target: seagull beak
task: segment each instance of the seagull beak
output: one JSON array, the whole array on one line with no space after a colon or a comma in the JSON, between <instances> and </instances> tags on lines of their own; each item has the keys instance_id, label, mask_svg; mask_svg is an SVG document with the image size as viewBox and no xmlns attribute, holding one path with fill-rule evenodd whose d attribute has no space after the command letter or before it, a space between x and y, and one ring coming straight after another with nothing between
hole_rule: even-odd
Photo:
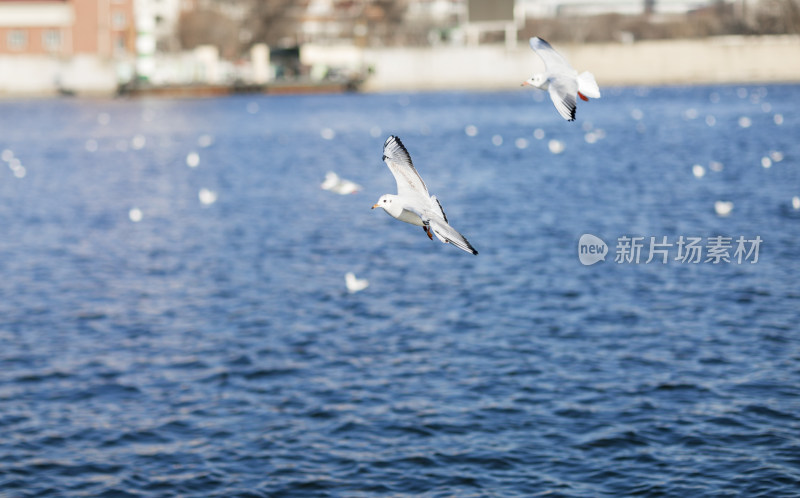
<instances>
[{"instance_id":1,"label":"seagull beak","mask_svg":"<svg viewBox=\"0 0 800 498\"><path fill-rule=\"evenodd\" d=\"M529 81L525 81L519 86L527 86L531 84L527 82Z\"/></svg>"},{"instance_id":2,"label":"seagull beak","mask_svg":"<svg viewBox=\"0 0 800 498\"><path fill-rule=\"evenodd\" d=\"M371 208L372 209L376 209L374 208L380 207L378 203L374 204Z\"/></svg>"}]
</instances>

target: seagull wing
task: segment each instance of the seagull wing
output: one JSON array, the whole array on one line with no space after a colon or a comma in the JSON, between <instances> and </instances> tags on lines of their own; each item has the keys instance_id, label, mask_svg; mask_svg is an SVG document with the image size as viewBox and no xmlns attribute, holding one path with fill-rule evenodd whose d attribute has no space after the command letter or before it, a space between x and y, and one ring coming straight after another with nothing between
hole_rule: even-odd
<instances>
[{"instance_id":1,"label":"seagull wing","mask_svg":"<svg viewBox=\"0 0 800 498\"><path fill-rule=\"evenodd\" d=\"M399 197L411 197L423 195L425 199L429 198L427 187L415 168L407 150L398 137L394 136L390 136L384 143L383 158L396 180L398 193Z\"/></svg>"},{"instance_id":2,"label":"seagull wing","mask_svg":"<svg viewBox=\"0 0 800 498\"><path fill-rule=\"evenodd\" d=\"M543 61L548 72L555 73L569 72L574 70L564 57L559 54L548 42L538 37L533 37L529 39L529 45L539 56Z\"/></svg>"},{"instance_id":3,"label":"seagull wing","mask_svg":"<svg viewBox=\"0 0 800 498\"><path fill-rule=\"evenodd\" d=\"M549 89L549 93L555 107L561 116L568 121L575 121L576 104L577 84L575 80L566 80L562 78L550 79Z\"/></svg>"},{"instance_id":4,"label":"seagull wing","mask_svg":"<svg viewBox=\"0 0 800 498\"><path fill-rule=\"evenodd\" d=\"M474 255L478 255L478 251L474 249L464 236L462 235L441 218L437 216L433 216L429 221L429 225L434 234L443 242L452 244L461 249Z\"/></svg>"},{"instance_id":5,"label":"seagull wing","mask_svg":"<svg viewBox=\"0 0 800 498\"><path fill-rule=\"evenodd\" d=\"M428 226L440 241L444 243L450 243L461 249L474 255L478 255L478 251L473 248L466 238L452 227L439 212L443 213L441 205L435 197L430 197L431 201L435 201L435 204L431 204L430 207L420 209L419 205L405 204L404 209L417 215L422 221L424 226Z\"/></svg>"},{"instance_id":6,"label":"seagull wing","mask_svg":"<svg viewBox=\"0 0 800 498\"><path fill-rule=\"evenodd\" d=\"M448 222L447 217L439 201L436 197L437 196L431 196L431 201L436 203L441 214L445 222Z\"/></svg>"}]
</instances>

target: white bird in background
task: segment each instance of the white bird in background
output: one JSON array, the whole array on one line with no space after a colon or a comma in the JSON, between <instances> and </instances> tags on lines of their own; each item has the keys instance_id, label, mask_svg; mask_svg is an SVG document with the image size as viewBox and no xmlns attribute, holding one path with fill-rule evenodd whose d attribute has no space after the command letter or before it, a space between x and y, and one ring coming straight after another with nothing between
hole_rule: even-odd
<instances>
[{"instance_id":1,"label":"white bird in background","mask_svg":"<svg viewBox=\"0 0 800 498\"><path fill-rule=\"evenodd\" d=\"M392 135L384 142L383 159L396 179L398 195L386 194L380 197L378 201L372 208L380 207L393 217L403 222L422 227L432 241L434 235L444 243L450 243L467 252L477 255L478 253L463 236L449 225L441 205L435 196L430 196L426 186L413 165L409 153L398 137Z\"/></svg>"},{"instance_id":2,"label":"white bird in background","mask_svg":"<svg viewBox=\"0 0 800 498\"><path fill-rule=\"evenodd\" d=\"M716 201L714 205L715 211L719 216L723 217L728 216L731 212L734 206L733 202L727 201Z\"/></svg>"},{"instance_id":3,"label":"white bird in background","mask_svg":"<svg viewBox=\"0 0 800 498\"><path fill-rule=\"evenodd\" d=\"M355 193L361 190L362 188L359 184L342 178L333 172L327 172L325 179L321 185L321 188L342 195L346 195Z\"/></svg>"},{"instance_id":4,"label":"white bird in background","mask_svg":"<svg viewBox=\"0 0 800 498\"><path fill-rule=\"evenodd\" d=\"M353 293L358 292L364 289L369 286L369 281L366 279L357 279L353 272L347 272L345 275L345 282L348 292Z\"/></svg>"},{"instance_id":5,"label":"white bird in background","mask_svg":"<svg viewBox=\"0 0 800 498\"><path fill-rule=\"evenodd\" d=\"M574 121L576 110L576 101L578 97L587 102L591 98L601 98L600 90L593 75L588 72L579 73L546 41L538 37L534 37L529 40L530 47L539 55L545 65L545 72L536 74L531 78L522 83L522 86L528 85L543 90L548 90L551 98L559 114L568 121Z\"/></svg>"}]
</instances>

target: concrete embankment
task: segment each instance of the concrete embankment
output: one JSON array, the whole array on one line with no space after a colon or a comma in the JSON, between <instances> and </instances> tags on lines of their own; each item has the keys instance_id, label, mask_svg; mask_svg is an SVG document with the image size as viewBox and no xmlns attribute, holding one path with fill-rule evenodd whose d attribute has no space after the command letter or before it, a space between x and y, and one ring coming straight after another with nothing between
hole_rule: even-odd
<instances>
[{"instance_id":1,"label":"concrete embankment","mask_svg":"<svg viewBox=\"0 0 800 498\"><path fill-rule=\"evenodd\" d=\"M59 90L75 91L83 95L110 96L116 92L118 75L118 69L112 60L92 55L79 55L62 59L53 56L33 55L24 55L20 56L0 54L0 97L31 96L48 96L57 94Z\"/></svg>"},{"instance_id":2,"label":"concrete embankment","mask_svg":"<svg viewBox=\"0 0 800 498\"><path fill-rule=\"evenodd\" d=\"M576 69L592 71L601 85L633 85L780 82L800 82L800 35L753 37L731 36L689 40L668 40L598 44L554 44L555 48L567 57ZM365 91L400 91L454 89L500 89L514 87L541 69L541 61L530 49L526 42L520 42L517 47L494 46L418 48L359 48L351 46L304 46L302 53L303 63L353 67L371 67L373 72L364 86Z\"/></svg>"}]
</instances>

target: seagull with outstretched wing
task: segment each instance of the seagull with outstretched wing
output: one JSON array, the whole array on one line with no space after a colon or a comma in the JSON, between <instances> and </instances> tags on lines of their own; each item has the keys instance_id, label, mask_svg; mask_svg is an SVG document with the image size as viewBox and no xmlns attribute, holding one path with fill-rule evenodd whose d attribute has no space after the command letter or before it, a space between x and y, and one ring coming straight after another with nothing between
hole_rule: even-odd
<instances>
[{"instance_id":1,"label":"seagull with outstretched wing","mask_svg":"<svg viewBox=\"0 0 800 498\"><path fill-rule=\"evenodd\" d=\"M578 73L547 41L537 37L532 37L529 41L530 46L540 57L545 65L545 72L536 74L531 78L522 83L523 86L528 85L543 90L548 90L551 98L559 114L568 121L574 121L575 117L577 97L587 102L590 98L601 98L600 90L593 75L589 72Z\"/></svg>"},{"instance_id":2,"label":"seagull with outstretched wing","mask_svg":"<svg viewBox=\"0 0 800 498\"><path fill-rule=\"evenodd\" d=\"M392 135L384 142L383 158L393 175L397 184L397 194L386 194L380 197L378 201L372 208L383 208L389 215L403 222L422 227L432 241L434 234L441 242L450 243L467 252L477 255L478 253L462 235L450 226L440 203L436 197L429 195L427 187L414 166L407 150L398 137Z\"/></svg>"}]
</instances>

